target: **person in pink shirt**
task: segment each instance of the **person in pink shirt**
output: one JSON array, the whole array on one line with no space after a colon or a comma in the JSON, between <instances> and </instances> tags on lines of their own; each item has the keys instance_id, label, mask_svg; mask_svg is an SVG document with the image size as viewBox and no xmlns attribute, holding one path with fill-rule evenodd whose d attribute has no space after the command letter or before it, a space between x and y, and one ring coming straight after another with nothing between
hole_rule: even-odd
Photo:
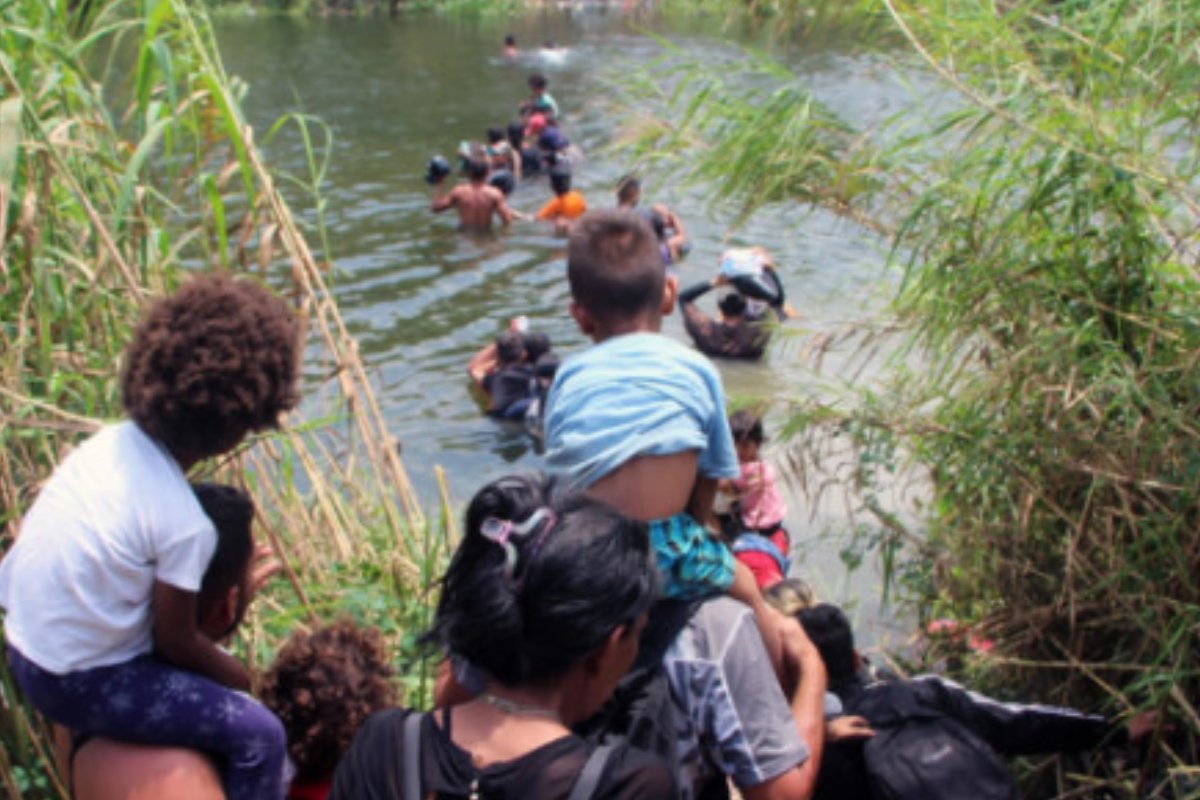
<instances>
[{"instance_id":1,"label":"person in pink shirt","mask_svg":"<svg viewBox=\"0 0 1200 800\"><path fill-rule=\"evenodd\" d=\"M724 488L736 496L733 515L735 536L732 547L735 557L751 569L760 588L764 590L783 580L787 573L789 563L790 537L783 525L786 509L777 486L775 469L760 457L760 449L765 439L761 417L744 408L731 415L729 421L740 466L740 476L727 482Z\"/></svg>"}]
</instances>

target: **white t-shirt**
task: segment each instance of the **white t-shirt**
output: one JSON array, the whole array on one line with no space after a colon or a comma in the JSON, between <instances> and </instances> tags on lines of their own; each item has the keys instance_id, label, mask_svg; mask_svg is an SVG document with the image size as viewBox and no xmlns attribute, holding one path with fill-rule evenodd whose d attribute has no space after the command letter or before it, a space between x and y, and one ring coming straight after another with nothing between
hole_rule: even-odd
<instances>
[{"instance_id":1,"label":"white t-shirt","mask_svg":"<svg viewBox=\"0 0 1200 800\"><path fill-rule=\"evenodd\" d=\"M203 511L178 463L162 445L145 435L135 423L128 421L104 428L82 444L59 465L25 517L17 540L0 565L0 607L6 608L5 631L7 640L31 661L49 672L60 674L123 662L152 650L152 587L157 580L186 591L197 591L217 544L215 528Z\"/></svg>"}]
</instances>

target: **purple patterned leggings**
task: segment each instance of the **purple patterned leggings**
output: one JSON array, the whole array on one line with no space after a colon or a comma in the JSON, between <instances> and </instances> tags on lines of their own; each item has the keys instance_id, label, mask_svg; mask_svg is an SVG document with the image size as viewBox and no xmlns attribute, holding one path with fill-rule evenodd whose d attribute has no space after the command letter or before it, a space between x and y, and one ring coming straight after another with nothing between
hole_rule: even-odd
<instances>
[{"instance_id":1,"label":"purple patterned leggings","mask_svg":"<svg viewBox=\"0 0 1200 800\"><path fill-rule=\"evenodd\" d=\"M285 732L278 718L258 702L199 675L175 667L148 654L120 664L77 671L59 676L40 668L9 645L8 654L14 677L30 702L48 718L78 733L104 736L132 742L181 746L220 757L229 800L279 800L284 797Z\"/></svg>"}]
</instances>

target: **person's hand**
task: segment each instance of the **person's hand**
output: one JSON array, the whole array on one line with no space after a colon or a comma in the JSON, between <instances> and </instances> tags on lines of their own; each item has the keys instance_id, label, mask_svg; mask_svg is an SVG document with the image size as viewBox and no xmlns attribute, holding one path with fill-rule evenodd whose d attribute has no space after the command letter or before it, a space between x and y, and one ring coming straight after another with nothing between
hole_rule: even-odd
<instances>
[{"instance_id":1,"label":"person's hand","mask_svg":"<svg viewBox=\"0 0 1200 800\"><path fill-rule=\"evenodd\" d=\"M729 283L728 277L723 273L719 273L711 280L711 285L715 288Z\"/></svg>"},{"instance_id":2,"label":"person's hand","mask_svg":"<svg viewBox=\"0 0 1200 800\"><path fill-rule=\"evenodd\" d=\"M840 716L826 721L825 736L827 742L837 742L864 739L873 737L875 733L866 719L860 716Z\"/></svg>"},{"instance_id":3,"label":"person's hand","mask_svg":"<svg viewBox=\"0 0 1200 800\"><path fill-rule=\"evenodd\" d=\"M252 555L248 569L249 577L247 588L248 595L245 605L249 605L257 594L264 588L268 581L282 570L282 563L274 557L273 551L269 545L257 545Z\"/></svg>"}]
</instances>

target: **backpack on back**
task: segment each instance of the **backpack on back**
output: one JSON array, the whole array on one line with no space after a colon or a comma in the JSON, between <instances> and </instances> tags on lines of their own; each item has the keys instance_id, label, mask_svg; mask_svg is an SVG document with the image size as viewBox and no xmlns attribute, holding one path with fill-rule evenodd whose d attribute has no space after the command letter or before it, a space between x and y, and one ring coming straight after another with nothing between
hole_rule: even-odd
<instances>
[{"instance_id":1,"label":"backpack on back","mask_svg":"<svg viewBox=\"0 0 1200 800\"><path fill-rule=\"evenodd\" d=\"M1002 759L988 744L958 721L935 710L920 707L901 685L880 684L870 688L846 708L847 713L862 714L870 721L877 734L865 743L863 753L868 781L875 800L1019 800L1015 784Z\"/></svg>"}]
</instances>

